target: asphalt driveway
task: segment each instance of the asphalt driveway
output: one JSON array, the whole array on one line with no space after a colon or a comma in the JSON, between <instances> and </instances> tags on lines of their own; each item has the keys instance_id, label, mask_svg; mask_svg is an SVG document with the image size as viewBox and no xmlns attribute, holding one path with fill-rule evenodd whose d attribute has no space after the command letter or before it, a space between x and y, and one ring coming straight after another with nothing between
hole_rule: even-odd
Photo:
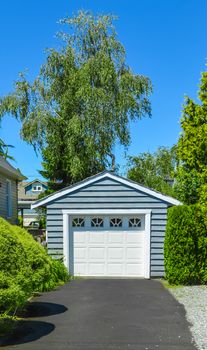
<instances>
[{"instance_id":1,"label":"asphalt driveway","mask_svg":"<svg viewBox=\"0 0 207 350\"><path fill-rule=\"evenodd\" d=\"M27 350L141 350L191 350L195 349L192 343L191 336L185 316L184 308L165 289L159 281L152 280L108 279L88 279L84 280L75 280L53 292L48 292L37 298L31 304L28 311L28 318L24 321L15 338L8 340L6 349Z\"/></svg>"}]
</instances>

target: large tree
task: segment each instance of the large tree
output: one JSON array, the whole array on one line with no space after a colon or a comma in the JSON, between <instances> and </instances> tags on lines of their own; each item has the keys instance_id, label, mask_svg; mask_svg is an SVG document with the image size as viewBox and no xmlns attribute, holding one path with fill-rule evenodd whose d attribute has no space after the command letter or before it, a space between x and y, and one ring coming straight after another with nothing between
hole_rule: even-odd
<instances>
[{"instance_id":1,"label":"large tree","mask_svg":"<svg viewBox=\"0 0 207 350\"><path fill-rule=\"evenodd\" d=\"M176 189L179 196L182 201L187 204L192 204L197 202L206 204L207 200L207 72L203 72L201 79L201 82L198 97L201 103L197 103L188 97L186 98L181 121L182 132L178 142L178 151L179 165L177 169L176 184Z\"/></svg>"},{"instance_id":2,"label":"large tree","mask_svg":"<svg viewBox=\"0 0 207 350\"><path fill-rule=\"evenodd\" d=\"M42 66L38 75L34 82L30 83L23 73L15 85L15 91L9 95L1 99L0 112L1 116L8 112L12 114L22 122L21 136L24 140L33 145L36 150L41 152L43 159L43 168L42 175L50 181L50 187L65 186L107 168L115 167L115 158L113 152L113 146L117 142L126 147L130 144L129 124L130 120L135 120L151 113L149 98L152 90L151 82L147 77L133 73L130 67L126 64L125 51L123 46L118 40L113 24L114 17L106 15L94 17L91 13L79 12L77 16L70 18L66 18L60 21L67 29L58 35L62 43L58 50L54 49L47 50L46 63Z\"/></svg>"},{"instance_id":3,"label":"large tree","mask_svg":"<svg viewBox=\"0 0 207 350\"><path fill-rule=\"evenodd\" d=\"M14 160L14 158L10 155L9 154L9 148L13 148L13 146L11 145L5 144L5 143L1 138L0 140L0 156L6 159Z\"/></svg>"},{"instance_id":4,"label":"large tree","mask_svg":"<svg viewBox=\"0 0 207 350\"><path fill-rule=\"evenodd\" d=\"M128 162L129 166L127 176L128 178L148 187L161 192L167 195L176 196L173 185L174 174L177 162L176 149L176 145L171 148L163 147L159 147L157 151L153 153L148 152L142 153L137 156L130 157Z\"/></svg>"}]
</instances>

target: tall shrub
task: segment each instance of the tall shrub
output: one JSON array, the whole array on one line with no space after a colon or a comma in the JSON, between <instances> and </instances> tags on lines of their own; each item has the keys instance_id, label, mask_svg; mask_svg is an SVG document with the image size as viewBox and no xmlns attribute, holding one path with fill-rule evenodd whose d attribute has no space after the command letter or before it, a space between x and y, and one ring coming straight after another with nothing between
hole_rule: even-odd
<instances>
[{"instance_id":1,"label":"tall shrub","mask_svg":"<svg viewBox=\"0 0 207 350\"><path fill-rule=\"evenodd\" d=\"M15 311L18 307L23 305L33 292L49 290L69 279L68 273L62 262L54 260L48 256L44 248L37 242L33 238L27 231L19 227L10 224L0 217L0 313L4 312L9 313Z\"/></svg>"},{"instance_id":2,"label":"tall shrub","mask_svg":"<svg viewBox=\"0 0 207 350\"><path fill-rule=\"evenodd\" d=\"M167 280L172 284L184 284L207 283L207 228L205 214L201 206L195 205L183 205L168 209L168 219L164 247L165 271Z\"/></svg>"}]
</instances>

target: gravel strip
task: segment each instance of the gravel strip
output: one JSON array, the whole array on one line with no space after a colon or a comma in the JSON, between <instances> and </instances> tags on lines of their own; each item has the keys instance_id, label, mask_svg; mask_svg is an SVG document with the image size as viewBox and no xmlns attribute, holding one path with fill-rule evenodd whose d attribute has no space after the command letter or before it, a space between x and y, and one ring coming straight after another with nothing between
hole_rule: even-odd
<instances>
[{"instance_id":1,"label":"gravel strip","mask_svg":"<svg viewBox=\"0 0 207 350\"><path fill-rule=\"evenodd\" d=\"M170 288L169 290L179 302L184 305L186 311L186 315L187 319L191 324L190 328L196 344L199 350L207 350L207 286L188 286L184 287Z\"/></svg>"}]
</instances>

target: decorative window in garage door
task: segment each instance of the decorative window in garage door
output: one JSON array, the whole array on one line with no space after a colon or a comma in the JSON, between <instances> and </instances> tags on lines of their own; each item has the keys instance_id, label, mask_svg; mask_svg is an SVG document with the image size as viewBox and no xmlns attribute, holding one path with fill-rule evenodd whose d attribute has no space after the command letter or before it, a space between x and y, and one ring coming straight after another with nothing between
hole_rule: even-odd
<instances>
[{"instance_id":1,"label":"decorative window in garage door","mask_svg":"<svg viewBox=\"0 0 207 350\"><path fill-rule=\"evenodd\" d=\"M103 227L104 225L104 223L103 218L92 218L91 221L91 227Z\"/></svg>"},{"instance_id":2,"label":"decorative window in garage door","mask_svg":"<svg viewBox=\"0 0 207 350\"><path fill-rule=\"evenodd\" d=\"M141 226L141 219L139 218L130 218L128 222L128 226L131 228L140 228Z\"/></svg>"},{"instance_id":3,"label":"decorative window in garage door","mask_svg":"<svg viewBox=\"0 0 207 350\"><path fill-rule=\"evenodd\" d=\"M110 221L110 227L122 227L122 219L120 218L111 218Z\"/></svg>"},{"instance_id":4,"label":"decorative window in garage door","mask_svg":"<svg viewBox=\"0 0 207 350\"><path fill-rule=\"evenodd\" d=\"M72 226L75 227L84 227L85 226L85 222L84 218L74 218L72 221Z\"/></svg>"}]
</instances>

